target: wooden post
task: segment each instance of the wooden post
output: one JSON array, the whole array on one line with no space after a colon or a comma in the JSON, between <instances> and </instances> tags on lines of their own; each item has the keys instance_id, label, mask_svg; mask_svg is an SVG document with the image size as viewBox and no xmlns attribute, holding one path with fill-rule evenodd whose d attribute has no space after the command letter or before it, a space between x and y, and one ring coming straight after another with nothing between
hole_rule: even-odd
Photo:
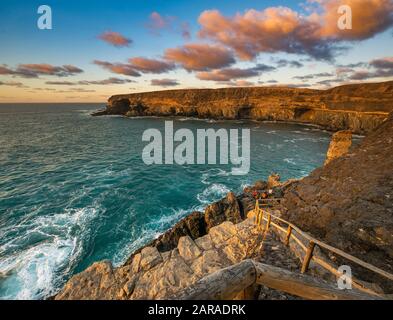
<instances>
[{"instance_id":1,"label":"wooden post","mask_svg":"<svg viewBox=\"0 0 393 320\"><path fill-rule=\"evenodd\" d=\"M289 245L289 241L291 236L292 230L292 228L289 224L287 231L286 237L284 242L285 246L288 246Z\"/></svg>"},{"instance_id":2,"label":"wooden post","mask_svg":"<svg viewBox=\"0 0 393 320\"><path fill-rule=\"evenodd\" d=\"M302 274L306 272L307 272L309 265L310 262L313 254L314 246L315 248L315 243L312 241L310 241L303 261L301 272Z\"/></svg>"},{"instance_id":3,"label":"wooden post","mask_svg":"<svg viewBox=\"0 0 393 320\"><path fill-rule=\"evenodd\" d=\"M259 205L258 204L258 200L256 200L255 209L254 208L255 217L255 221L256 225L259 225L260 213Z\"/></svg>"},{"instance_id":4,"label":"wooden post","mask_svg":"<svg viewBox=\"0 0 393 320\"><path fill-rule=\"evenodd\" d=\"M272 214L268 213L268 218L265 231L267 233L269 229L271 222L271 215Z\"/></svg>"}]
</instances>

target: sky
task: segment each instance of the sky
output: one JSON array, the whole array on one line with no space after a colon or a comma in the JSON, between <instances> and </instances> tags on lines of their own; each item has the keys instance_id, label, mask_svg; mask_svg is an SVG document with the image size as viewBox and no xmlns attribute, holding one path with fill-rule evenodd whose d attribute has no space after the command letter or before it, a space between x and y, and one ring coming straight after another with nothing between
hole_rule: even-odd
<instances>
[{"instance_id":1,"label":"sky","mask_svg":"<svg viewBox=\"0 0 393 320\"><path fill-rule=\"evenodd\" d=\"M169 89L259 86L285 86L324 89L347 83L393 81L393 0L241 0L200 0L196 1L152 0L65 0L25 1L1 0L0 6L0 102L105 102L111 95ZM43 3L51 8L52 29L39 29L37 22L43 14L36 12ZM345 11L338 11L345 6Z\"/></svg>"}]
</instances>

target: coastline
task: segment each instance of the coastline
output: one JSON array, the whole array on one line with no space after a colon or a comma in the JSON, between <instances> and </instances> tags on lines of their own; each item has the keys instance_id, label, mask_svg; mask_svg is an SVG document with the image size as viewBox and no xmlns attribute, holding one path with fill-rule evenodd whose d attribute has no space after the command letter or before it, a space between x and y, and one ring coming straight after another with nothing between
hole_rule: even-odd
<instances>
[{"instance_id":1,"label":"coastline","mask_svg":"<svg viewBox=\"0 0 393 320\"><path fill-rule=\"evenodd\" d=\"M231 192L223 199L207 206L203 212L194 212L182 219L174 226L157 238L134 252L121 267L113 269L111 263L107 261L96 263L81 273L72 278L55 298L60 299L67 299L82 298L95 299L100 297L118 299L151 298L151 291L143 287L149 284L155 286L150 280L144 278L168 260L184 245L185 240L188 244L180 250L198 250L193 241L201 241L209 235L209 231L219 228L233 228L249 220L248 215L253 209L255 205L254 192L265 192L273 189L272 198L283 198L283 205L275 208L291 221L305 228L306 231L323 239L327 232L332 232L331 219L337 214L339 209L335 209L333 213L323 206L317 209L321 202L320 198L326 188L338 188L334 181L342 179L345 188L345 177L354 175L351 170L358 168L360 163L367 162L373 153L377 154L380 159L380 165L391 160L385 149L378 153L372 144L390 143L391 139L386 142L392 128L393 118L387 115L366 129L372 133L367 134L365 141L348 153L348 150L329 159L329 164L316 169L308 176L300 180L281 183L274 174L266 181L259 181L253 186L246 188L243 193L236 195ZM361 252L371 252L370 246L378 247L377 251L387 257L391 254L383 245L377 244L379 235L374 233L369 233L367 238L358 239L359 235L354 231L347 232L344 228L333 225L337 234L332 238L328 238L330 244L347 249L356 256ZM126 276L112 276L110 283L116 283L116 291L106 289L109 284L99 285L98 293L86 292L81 287L75 288L75 284L83 281L87 283L96 282L98 277L118 274L119 271ZM332 195L326 196L326 201L330 201L329 206L337 206L342 210L349 204L354 207L359 206L358 202L362 199L355 195L345 198L345 191L343 200ZM377 287L376 291L380 292L384 286L380 279L370 276L356 268L356 275L369 281L373 281ZM357 183L362 182L369 173L364 168L356 173ZM365 213L368 219L374 220L372 211L381 209L374 205ZM371 254L363 257L377 265L383 263ZM117 109L118 114L124 116L150 116L142 111L139 115L130 115L125 109L121 112ZM141 288L135 291L135 283L141 277L145 279L141 283L145 283ZM334 176L335 180L325 185L325 174ZM365 223L356 216L353 222L357 228ZM356 249L358 241L363 241L368 250ZM340 237L346 237L350 244L345 245L340 243ZM105 113L114 114L112 106L108 106ZM380 188L380 182L376 181L370 188ZM258 121L258 119L250 119L232 118L228 120L245 120ZM364 160L364 152L367 148L370 155ZM341 171L341 177L335 177L335 172ZM375 225L379 228L385 228L375 221ZM123 280L128 283L123 289ZM197 279L191 278L190 282L186 286ZM267 120L277 122L277 118ZM173 116L173 114L165 114L164 116ZM154 116L163 117L160 113ZM315 187L319 182L323 185ZM320 216L319 221L314 215ZM383 170L388 170L387 164ZM354 168L352 162L357 163ZM370 205L375 202L371 199ZM127 105L128 111L131 105ZM346 111L340 113L346 115ZM355 130L351 133L359 133ZM386 209L385 214L390 210ZM345 202L345 206L340 202ZM342 126L347 129L346 125Z\"/></svg>"},{"instance_id":2,"label":"coastline","mask_svg":"<svg viewBox=\"0 0 393 320\"><path fill-rule=\"evenodd\" d=\"M128 117L153 116L164 117L179 117L218 120L246 120L288 122L316 125L328 131L350 130L356 134L363 135L372 131L386 119L390 110L390 102L393 97L393 81L388 82L340 86L326 90L299 89L280 87L263 87L241 88L172 90L117 95L109 98L106 109L95 112L92 116L115 115L122 115Z\"/></svg>"}]
</instances>

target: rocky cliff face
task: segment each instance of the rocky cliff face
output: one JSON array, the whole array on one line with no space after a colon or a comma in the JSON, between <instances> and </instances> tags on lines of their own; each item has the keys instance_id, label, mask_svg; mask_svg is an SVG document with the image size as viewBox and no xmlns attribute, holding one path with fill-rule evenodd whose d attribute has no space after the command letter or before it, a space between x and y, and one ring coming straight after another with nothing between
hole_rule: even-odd
<instances>
[{"instance_id":1,"label":"rocky cliff face","mask_svg":"<svg viewBox=\"0 0 393 320\"><path fill-rule=\"evenodd\" d=\"M311 233L316 237L326 242L387 271L393 272L393 127L393 113L387 120L365 138L361 145L343 156L333 160L325 166L317 169L301 181L293 184L286 192L283 203L286 209L285 217L297 225L302 229ZM382 279L375 279L372 274L364 273L364 270L356 269L355 271L362 274L362 278L378 283L383 287L387 282ZM393 286L389 286L391 292Z\"/></svg>"},{"instance_id":2,"label":"rocky cliff face","mask_svg":"<svg viewBox=\"0 0 393 320\"><path fill-rule=\"evenodd\" d=\"M348 153L352 144L352 133L349 131L340 131L335 133L332 137L327 154L325 165L332 161L333 160L342 156Z\"/></svg>"},{"instance_id":3,"label":"rocky cliff face","mask_svg":"<svg viewBox=\"0 0 393 320\"><path fill-rule=\"evenodd\" d=\"M275 87L243 88L173 90L112 96L109 100L106 110L95 114L98 115L123 115L131 117L136 116L178 116L219 119L251 119L265 121L290 121L315 124L332 131L345 130L350 130L355 133L364 134L376 128L393 108L393 81L383 83L340 86L329 90L318 90Z\"/></svg>"}]
</instances>

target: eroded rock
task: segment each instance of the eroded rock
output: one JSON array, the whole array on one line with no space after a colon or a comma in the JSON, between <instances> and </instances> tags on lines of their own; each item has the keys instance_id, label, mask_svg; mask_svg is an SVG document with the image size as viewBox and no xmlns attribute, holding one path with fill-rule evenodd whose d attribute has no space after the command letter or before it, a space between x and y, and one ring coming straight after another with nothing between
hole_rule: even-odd
<instances>
[{"instance_id":1,"label":"eroded rock","mask_svg":"<svg viewBox=\"0 0 393 320\"><path fill-rule=\"evenodd\" d=\"M327 159L326 157L325 165L329 163L333 160L342 156L348 153L352 144L352 132L350 131L340 131L335 133L332 137L327 154Z\"/></svg>"}]
</instances>

